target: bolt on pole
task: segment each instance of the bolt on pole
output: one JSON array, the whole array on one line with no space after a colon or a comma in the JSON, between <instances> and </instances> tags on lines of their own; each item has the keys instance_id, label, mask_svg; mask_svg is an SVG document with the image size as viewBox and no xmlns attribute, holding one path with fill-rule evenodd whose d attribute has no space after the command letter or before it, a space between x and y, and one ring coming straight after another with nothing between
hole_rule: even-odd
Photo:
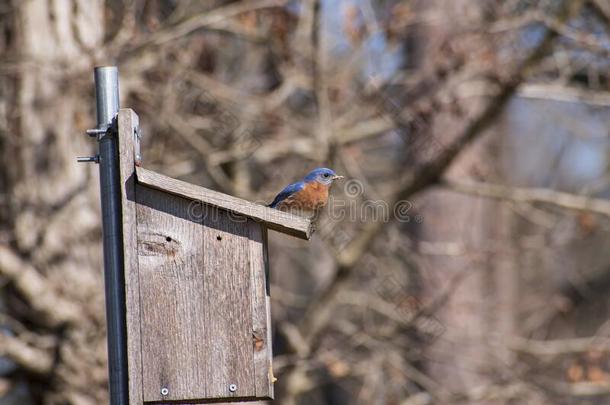
<instances>
[{"instance_id":1,"label":"bolt on pole","mask_svg":"<svg viewBox=\"0 0 610 405\"><path fill-rule=\"evenodd\" d=\"M95 67L94 71L97 109L97 127L94 132L97 136L99 147L100 186L101 194L105 288L110 398L110 405L128 405L128 376L127 365L124 268L122 238L120 179L118 153L118 135L116 119L119 109L119 94L118 69L114 66Z\"/></svg>"}]
</instances>

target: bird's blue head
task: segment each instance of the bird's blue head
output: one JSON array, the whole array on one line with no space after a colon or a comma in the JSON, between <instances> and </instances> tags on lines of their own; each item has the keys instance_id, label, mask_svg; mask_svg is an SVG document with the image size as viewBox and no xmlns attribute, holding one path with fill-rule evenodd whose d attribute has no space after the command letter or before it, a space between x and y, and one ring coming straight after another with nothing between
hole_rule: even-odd
<instances>
[{"instance_id":1,"label":"bird's blue head","mask_svg":"<svg viewBox=\"0 0 610 405\"><path fill-rule=\"evenodd\" d=\"M342 179L343 177L336 174L333 170L326 168L318 168L313 170L305 176L304 181L308 183L315 181L328 186L335 180Z\"/></svg>"}]
</instances>

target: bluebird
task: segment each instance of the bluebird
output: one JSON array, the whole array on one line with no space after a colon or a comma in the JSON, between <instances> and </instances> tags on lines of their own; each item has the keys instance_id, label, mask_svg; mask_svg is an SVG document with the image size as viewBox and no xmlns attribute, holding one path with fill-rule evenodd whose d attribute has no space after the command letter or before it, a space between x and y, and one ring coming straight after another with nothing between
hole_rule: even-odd
<instances>
[{"instance_id":1,"label":"bluebird","mask_svg":"<svg viewBox=\"0 0 610 405\"><path fill-rule=\"evenodd\" d=\"M328 201L329 189L332 184L335 180L344 178L336 174L333 170L326 168L317 168L305 176L303 180L289 185L282 190L268 206L272 208L283 210L291 210L295 209L300 210L314 212L325 205Z\"/></svg>"}]
</instances>

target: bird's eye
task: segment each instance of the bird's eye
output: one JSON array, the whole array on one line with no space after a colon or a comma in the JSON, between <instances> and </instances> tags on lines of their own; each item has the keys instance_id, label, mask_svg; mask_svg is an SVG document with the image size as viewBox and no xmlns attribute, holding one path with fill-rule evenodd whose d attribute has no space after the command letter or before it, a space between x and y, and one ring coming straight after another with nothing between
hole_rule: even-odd
<instances>
[{"instance_id":1,"label":"bird's eye","mask_svg":"<svg viewBox=\"0 0 610 405\"><path fill-rule=\"evenodd\" d=\"M325 173L324 172L323 177L327 178L331 176L330 175L329 173Z\"/></svg>"}]
</instances>

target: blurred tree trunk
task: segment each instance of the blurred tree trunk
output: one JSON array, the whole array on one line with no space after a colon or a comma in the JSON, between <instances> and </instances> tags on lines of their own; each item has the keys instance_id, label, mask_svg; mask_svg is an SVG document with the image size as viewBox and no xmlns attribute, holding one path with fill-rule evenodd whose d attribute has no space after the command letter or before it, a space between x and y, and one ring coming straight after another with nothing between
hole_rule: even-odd
<instances>
[{"instance_id":1,"label":"blurred tree trunk","mask_svg":"<svg viewBox=\"0 0 610 405\"><path fill-rule=\"evenodd\" d=\"M82 91L89 87L95 49L103 39L103 1L73 0L12 1L12 8L0 17L3 30L2 51L11 63L6 64L0 77L0 165L3 169L0 180L1 207L0 212L0 235L5 235L0 246L0 273L7 282L2 294L3 304L10 318L1 320L14 336L2 338L3 353L15 363L17 378L11 376L11 382L19 380L30 398L14 399L15 403L47 403L99 404L106 401L106 358L103 299L103 281L100 264L97 166L76 164L75 156L90 153L94 145L82 131L94 121L92 95ZM24 348L31 348L31 356L23 356Z\"/></svg>"},{"instance_id":2,"label":"blurred tree trunk","mask_svg":"<svg viewBox=\"0 0 610 405\"><path fill-rule=\"evenodd\" d=\"M438 241L441 253L445 243L447 252L451 251L450 245L458 241L458 255L449 253L431 256L428 260L429 271L432 275L428 288L431 299L448 289L452 292L437 314L445 329L442 335L427 352L429 372L435 381L444 381L443 389L449 392L465 392L492 384L497 375L509 374L512 357L505 344L515 334L515 296L518 285L512 253L511 214L506 206L495 201L436 190L425 197L423 240ZM446 174L448 178L469 178L482 176L501 182L496 176L501 170L498 155L498 136L485 137L462 154ZM484 2L475 4L468 1L457 1L449 5L433 2L427 6L436 9L439 18L447 23L424 28L430 41L442 41L452 37L452 29L457 32L469 24L473 26L485 26ZM451 141L440 136L451 132L451 127L459 124L462 117L446 114L433 132L441 144ZM484 97L473 98L460 106L466 113L487 102ZM478 39L477 46L478 50L493 49L493 43ZM465 69L481 69L477 61ZM471 54L474 60L486 54Z\"/></svg>"}]
</instances>

